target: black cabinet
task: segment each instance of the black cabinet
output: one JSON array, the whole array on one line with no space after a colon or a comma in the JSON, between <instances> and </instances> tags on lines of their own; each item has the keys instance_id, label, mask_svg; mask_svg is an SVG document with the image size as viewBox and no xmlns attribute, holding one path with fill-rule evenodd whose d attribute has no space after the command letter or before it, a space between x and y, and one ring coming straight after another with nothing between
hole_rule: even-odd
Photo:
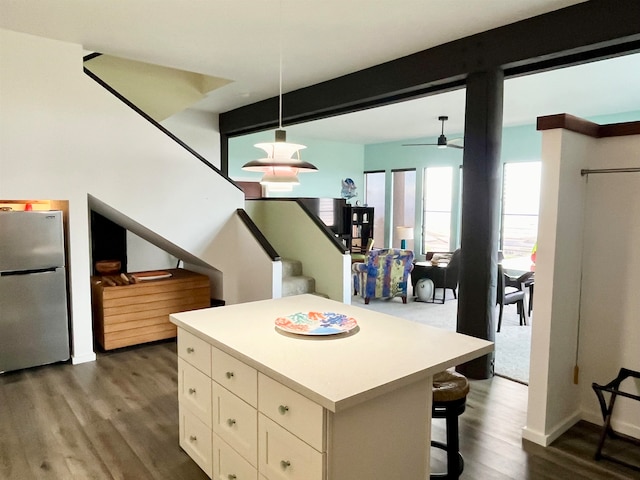
<instances>
[{"instance_id":1,"label":"black cabinet","mask_svg":"<svg viewBox=\"0 0 640 480\"><path fill-rule=\"evenodd\" d=\"M369 240L373 238L374 230L374 207L364 207L347 205L344 208L343 222L344 220L344 238L347 248L353 253L365 253Z\"/></svg>"}]
</instances>

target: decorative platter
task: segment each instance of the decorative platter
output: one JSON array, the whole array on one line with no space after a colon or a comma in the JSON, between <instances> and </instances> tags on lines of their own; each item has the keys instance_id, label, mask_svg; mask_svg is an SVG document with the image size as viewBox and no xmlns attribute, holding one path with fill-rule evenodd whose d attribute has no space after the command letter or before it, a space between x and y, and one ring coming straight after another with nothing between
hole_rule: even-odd
<instances>
[{"instance_id":1,"label":"decorative platter","mask_svg":"<svg viewBox=\"0 0 640 480\"><path fill-rule=\"evenodd\" d=\"M283 317L278 317L275 321L276 327L286 332L301 335L314 335L318 336L325 335L334 335L348 332L357 327L357 323L355 319L339 313L331 312L313 312L299 312Z\"/></svg>"}]
</instances>

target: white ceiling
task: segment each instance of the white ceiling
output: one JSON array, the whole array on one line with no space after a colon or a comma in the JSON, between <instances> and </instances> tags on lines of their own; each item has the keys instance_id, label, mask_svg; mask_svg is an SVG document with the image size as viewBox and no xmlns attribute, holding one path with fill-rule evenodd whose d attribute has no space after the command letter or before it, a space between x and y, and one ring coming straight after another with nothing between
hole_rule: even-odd
<instances>
[{"instance_id":1,"label":"white ceiling","mask_svg":"<svg viewBox=\"0 0 640 480\"><path fill-rule=\"evenodd\" d=\"M577 0L201 0L131 0L118 2L99 0L0 0L0 27L78 44L87 50L228 79L231 83L212 92L194 108L220 113L277 95L279 90L279 57L282 44L283 92L314 84L476 33L581 2ZM578 72L565 89L559 88L565 81L555 72L549 73L545 84L532 85L534 77L510 80L505 87L505 124L530 123L536 115L565 112L585 116L602 112L602 108L618 111L640 110L639 88L640 62L634 55L634 64L617 66L624 75ZM287 127L287 131L318 137L363 143L437 135L440 128L438 115L450 115L446 130L461 133L464 119L464 91L459 91L303 125Z\"/></svg>"}]
</instances>

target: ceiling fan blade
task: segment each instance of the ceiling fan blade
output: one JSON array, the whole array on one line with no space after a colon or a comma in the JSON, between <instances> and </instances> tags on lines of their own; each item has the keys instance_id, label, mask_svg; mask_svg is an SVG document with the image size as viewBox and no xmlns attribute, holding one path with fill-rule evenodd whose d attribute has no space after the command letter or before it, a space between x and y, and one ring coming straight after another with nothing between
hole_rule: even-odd
<instances>
[{"instance_id":1,"label":"ceiling fan blade","mask_svg":"<svg viewBox=\"0 0 640 480\"><path fill-rule=\"evenodd\" d=\"M420 143L418 144L404 144L401 146L434 146L438 144L433 143Z\"/></svg>"},{"instance_id":2,"label":"ceiling fan blade","mask_svg":"<svg viewBox=\"0 0 640 480\"><path fill-rule=\"evenodd\" d=\"M447 143L447 148L454 148L461 149L465 148L463 146L450 143Z\"/></svg>"}]
</instances>

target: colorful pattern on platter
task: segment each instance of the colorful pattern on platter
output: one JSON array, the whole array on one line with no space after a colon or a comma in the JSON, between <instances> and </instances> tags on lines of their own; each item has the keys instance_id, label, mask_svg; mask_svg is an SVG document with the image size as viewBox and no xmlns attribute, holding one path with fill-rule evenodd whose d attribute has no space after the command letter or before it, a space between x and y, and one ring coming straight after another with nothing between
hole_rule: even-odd
<instances>
[{"instance_id":1,"label":"colorful pattern on platter","mask_svg":"<svg viewBox=\"0 0 640 480\"><path fill-rule=\"evenodd\" d=\"M357 324L356 320L343 314L332 312L312 312L305 313L300 312L289 315L285 317L278 317L275 321L276 326L282 330L291 333L303 335L333 335L348 332L355 328Z\"/></svg>"}]
</instances>

